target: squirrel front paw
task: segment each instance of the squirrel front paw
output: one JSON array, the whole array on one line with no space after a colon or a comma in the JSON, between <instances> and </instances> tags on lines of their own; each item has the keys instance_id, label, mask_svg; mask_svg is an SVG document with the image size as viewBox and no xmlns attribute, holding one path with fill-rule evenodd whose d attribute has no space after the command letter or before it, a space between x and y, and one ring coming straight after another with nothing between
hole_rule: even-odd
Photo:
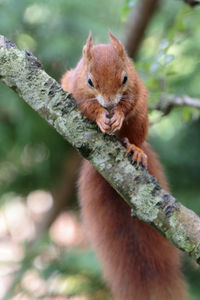
<instances>
[{"instance_id":1,"label":"squirrel front paw","mask_svg":"<svg viewBox=\"0 0 200 300\"><path fill-rule=\"evenodd\" d=\"M125 117L123 111L118 107L112 112L113 114L113 115L110 121L111 131L111 133L113 133L120 129L121 128Z\"/></svg>"},{"instance_id":2,"label":"squirrel front paw","mask_svg":"<svg viewBox=\"0 0 200 300\"><path fill-rule=\"evenodd\" d=\"M129 138L124 138L123 141L124 146L126 147L126 151L127 155L131 153L132 155L132 161L136 163L137 167L141 164L147 169L148 165L148 160L147 156L142 149L141 149L135 145L130 143L128 139Z\"/></svg>"},{"instance_id":3,"label":"squirrel front paw","mask_svg":"<svg viewBox=\"0 0 200 300\"><path fill-rule=\"evenodd\" d=\"M111 134L115 132L121 128L125 117L124 116L124 112L123 114L122 110L117 107L110 111L108 111L102 107L101 111L98 114L96 120L96 122L100 129L103 133Z\"/></svg>"},{"instance_id":4,"label":"squirrel front paw","mask_svg":"<svg viewBox=\"0 0 200 300\"><path fill-rule=\"evenodd\" d=\"M103 109L102 109L100 113L97 115L96 122L100 129L103 133L110 133L110 123L109 112L107 110Z\"/></svg>"}]
</instances>

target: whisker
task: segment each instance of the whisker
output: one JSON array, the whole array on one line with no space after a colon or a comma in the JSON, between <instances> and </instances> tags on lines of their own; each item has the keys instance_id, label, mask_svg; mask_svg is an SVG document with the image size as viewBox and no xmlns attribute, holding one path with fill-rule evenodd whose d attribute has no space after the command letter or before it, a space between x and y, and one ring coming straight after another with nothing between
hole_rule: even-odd
<instances>
[{"instance_id":1,"label":"whisker","mask_svg":"<svg viewBox=\"0 0 200 300\"><path fill-rule=\"evenodd\" d=\"M131 94L127 95L129 94L124 94L123 96L122 94L121 101L124 101L129 98L129 99L133 99L133 100L139 95L137 94Z\"/></svg>"},{"instance_id":2,"label":"whisker","mask_svg":"<svg viewBox=\"0 0 200 300\"><path fill-rule=\"evenodd\" d=\"M124 101L129 98L130 98L130 94L129 96L127 95L123 95L120 100L120 101Z\"/></svg>"},{"instance_id":3,"label":"whisker","mask_svg":"<svg viewBox=\"0 0 200 300\"><path fill-rule=\"evenodd\" d=\"M79 104L84 102L91 101L96 101L94 100L98 101L97 100L94 96L94 98L83 99L79 100L78 101Z\"/></svg>"},{"instance_id":4,"label":"whisker","mask_svg":"<svg viewBox=\"0 0 200 300\"><path fill-rule=\"evenodd\" d=\"M124 94L123 96L122 94L120 101L125 102L125 99L126 101L129 97L129 99L133 99L134 100L137 96L137 94ZM77 101L79 103L77 104L82 104L84 102L93 101L97 101L97 99L98 98L94 97L93 98L81 99Z\"/></svg>"},{"instance_id":5,"label":"whisker","mask_svg":"<svg viewBox=\"0 0 200 300\"><path fill-rule=\"evenodd\" d=\"M123 100L123 99L127 99L130 98L130 95L124 95L120 98Z\"/></svg>"},{"instance_id":6,"label":"whisker","mask_svg":"<svg viewBox=\"0 0 200 300\"><path fill-rule=\"evenodd\" d=\"M96 97L91 98L85 99L86 101L91 100L96 100Z\"/></svg>"}]
</instances>

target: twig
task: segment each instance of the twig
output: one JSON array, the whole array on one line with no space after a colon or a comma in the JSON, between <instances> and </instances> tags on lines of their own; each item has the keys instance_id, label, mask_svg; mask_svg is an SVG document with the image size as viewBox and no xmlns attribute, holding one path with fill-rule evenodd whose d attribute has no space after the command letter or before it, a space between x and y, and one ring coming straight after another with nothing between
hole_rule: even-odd
<instances>
[{"instance_id":1,"label":"twig","mask_svg":"<svg viewBox=\"0 0 200 300\"><path fill-rule=\"evenodd\" d=\"M198 99L193 98L186 95L182 95L184 96L174 96L162 97L158 103L153 107L148 108L151 110L157 110L162 112L163 114L163 116L165 116L169 114L173 108L178 107L186 106L194 108L200 109L200 100Z\"/></svg>"}]
</instances>

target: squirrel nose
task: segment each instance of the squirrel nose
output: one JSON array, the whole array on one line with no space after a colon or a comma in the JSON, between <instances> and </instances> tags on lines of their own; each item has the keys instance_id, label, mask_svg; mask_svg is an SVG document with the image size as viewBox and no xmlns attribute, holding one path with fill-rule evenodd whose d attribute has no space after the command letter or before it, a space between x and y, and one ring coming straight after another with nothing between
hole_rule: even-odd
<instances>
[{"instance_id":1,"label":"squirrel nose","mask_svg":"<svg viewBox=\"0 0 200 300\"><path fill-rule=\"evenodd\" d=\"M111 103L110 103L106 105L107 110L109 110L113 109L113 108L115 105Z\"/></svg>"}]
</instances>

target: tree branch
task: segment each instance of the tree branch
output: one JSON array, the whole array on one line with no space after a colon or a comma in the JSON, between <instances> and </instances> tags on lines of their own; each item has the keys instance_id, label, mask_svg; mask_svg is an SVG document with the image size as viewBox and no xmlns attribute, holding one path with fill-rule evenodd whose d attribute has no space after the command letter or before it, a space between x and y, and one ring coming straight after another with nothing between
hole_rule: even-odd
<instances>
[{"instance_id":1,"label":"tree branch","mask_svg":"<svg viewBox=\"0 0 200 300\"><path fill-rule=\"evenodd\" d=\"M136 5L135 7L134 5L133 11L130 15L130 17L127 26L127 30L125 43L125 47L127 50L129 57L136 59L137 53L139 49L141 43L144 37L146 29L157 10L161 1L159 0L139 0Z\"/></svg>"},{"instance_id":2,"label":"tree branch","mask_svg":"<svg viewBox=\"0 0 200 300\"><path fill-rule=\"evenodd\" d=\"M110 136L103 134L98 130L96 125L87 120L78 109L76 105L76 101L67 93L62 90L59 84L44 71L42 66L38 59L25 50L21 51L17 49L15 45L0 35L0 79L8 86L13 89L36 111L85 157L127 202L133 209L135 216L153 226L175 245L189 254L200 264L200 220L196 214L182 205L172 196L162 189L155 178L142 168L136 169L126 156L124 147L120 143L115 136Z\"/></svg>"},{"instance_id":3,"label":"tree branch","mask_svg":"<svg viewBox=\"0 0 200 300\"><path fill-rule=\"evenodd\" d=\"M158 103L153 107L150 108L150 110L157 110L162 112L163 114L163 116L165 116L169 114L173 108L178 107L186 106L194 108L200 109L200 100L198 99L192 98L186 95L182 95L184 96L174 96L162 97Z\"/></svg>"},{"instance_id":4,"label":"tree branch","mask_svg":"<svg viewBox=\"0 0 200 300\"><path fill-rule=\"evenodd\" d=\"M192 7L197 6L195 5L200 5L200 0L184 0L184 2L185 2Z\"/></svg>"},{"instance_id":5,"label":"tree branch","mask_svg":"<svg viewBox=\"0 0 200 300\"><path fill-rule=\"evenodd\" d=\"M126 29L125 47L130 58L136 59L137 58L137 54L145 34L146 30L150 23L153 17L159 8L162 2L162 0L138 0L136 6L134 6L130 15ZM182 0L186 3L192 7L197 6L195 5L200 5L200 0Z\"/></svg>"}]
</instances>

